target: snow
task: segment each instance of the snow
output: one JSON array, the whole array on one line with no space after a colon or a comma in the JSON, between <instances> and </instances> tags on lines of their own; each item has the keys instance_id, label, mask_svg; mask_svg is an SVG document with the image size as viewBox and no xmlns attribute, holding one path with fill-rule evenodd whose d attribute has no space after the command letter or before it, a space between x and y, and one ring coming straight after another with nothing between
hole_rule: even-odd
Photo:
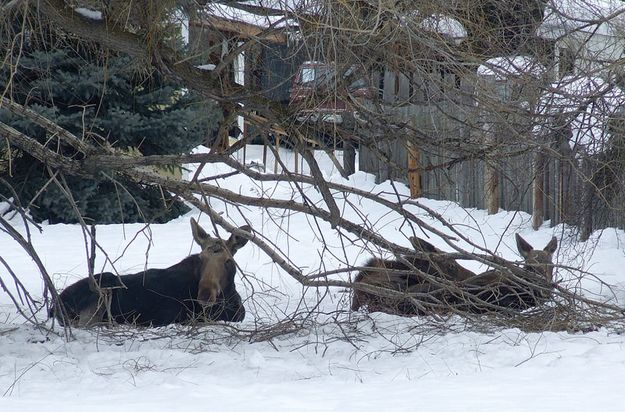
<instances>
[{"instance_id":1,"label":"snow","mask_svg":"<svg viewBox=\"0 0 625 412\"><path fill-rule=\"evenodd\" d=\"M189 17L182 12L182 10L179 10L174 13L173 21L179 25L182 38L184 44L188 46L189 40Z\"/></svg>"},{"instance_id":2,"label":"snow","mask_svg":"<svg viewBox=\"0 0 625 412\"><path fill-rule=\"evenodd\" d=\"M406 13L398 15L398 18L400 26L410 29L414 24L419 29L439 34L453 40L458 44L462 42L467 36L466 28L455 18L442 14L434 14L423 16L421 12L417 10L413 10Z\"/></svg>"},{"instance_id":3,"label":"snow","mask_svg":"<svg viewBox=\"0 0 625 412\"><path fill-rule=\"evenodd\" d=\"M215 70L216 66L215 64L205 64L203 65L199 65L195 67L198 69L207 71L211 71Z\"/></svg>"},{"instance_id":4,"label":"snow","mask_svg":"<svg viewBox=\"0 0 625 412\"><path fill-rule=\"evenodd\" d=\"M511 77L525 75L529 75L537 78L546 72L545 67L534 58L530 56L518 55L520 56L502 57L496 57L489 59L479 66L477 70L478 76L487 77L491 77L497 80L505 80Z\"/></svg>"},{"instance_id":5,"label":"snow","mask_svg":"<svg viewBox=\"0 0 625 412\"><path fill-rule=\"evenodd\" d=\"M83 16L92 20L102 20L102 12L81 7L79 7L74 9L76 13L77 13Z\"/></svg>"},{"instance_id":6,"label":"snow","mask_svg":"<svg viewBox=\"0 0 625 412\"><path fill-rule=\"evenodd\" d=\"M607 149L610 136L608 127L610 119L622 114L622 109L625 104L625 93L618 87L605 81L599 77L587 76L567 76L552 84L541 96L537 106L537 112L542 121L535 128L535 134L548 134L556 115L564 116L568 121L571 132L569 143L573 150L583 154L594 155Z\"/></svg>"},{"instance_id":7,"label":"snow","mask_svg":"<svg viewBox=\"0 0 625 412\"><path fill-rule=\"evenodd\" d=\"M284 16L266 15L257 14L252 12L223 4L211 3L210 8L210 14L214 16L230 20L236 22L244 23L260 27L269 27L271 26L276 28L291 27L297 27L296 21L292 19L288 19Z\"/></svg>"},{"instance_id":8,"label":"snow","mask_svg":"<svg viewBox=\"0 0 625 412\"><path fill-rule=\"evenodd\" d=\"M434 14L423 19L420 23L421 27L426 30L435 32L449 37L453 39L463 39L467 37L467 32L463 25L457 19L441 14Z\"/></svg>"},{"instance_id":9,"label":"snow","mask_svg":"<svg viewBox=\"0 0 625 412\"><path fill-rule=\"evenodd\" d=\"M254 245L246 245L236 256L240 269L236 282L248 313L245 322L236 325L248 339L238 337L236 331L224 323L195 328L180 326L139 330L128 327L74 330L74 340L36 330L17 315L6 293L0 291L0 409L4 411L24 410L103 411L167 411L193 408L234 411L266 410L277 411L415 411L525 411L622 411L625 404L625 336L607 327L589 333L557 332L529 333L514 329L498 329L487 332L469 331L461 321L451 320L446 329L435 328L428 317L402 318L384 314L349 313L349 294L339 289L322 290L306 289L285 274ZM543 247L553 235L559 236L558 264L584 269L615 287L613 294L589 276L580 282L563 269L557 274L567 286L577 285L588 294L623 305L625 280L625 231L610 229L594 233L587 242L576 242L565 226L532 230L530 216L520 212L501 212L491 216L480 210L464 209L452 202L418 199L420 203L440 213L469 238L508 259L519 260L513 235L518 232L535 247ZM251 225L286 257L299 264L305 274L361 263L376 251L362 251L361 244L340 239L325 223L312 221L307 216L248 208L238 209L209 198L210 203L234 224L243 224L243 213ZM197 251L190 234L189 217L196 217L208 228L208 219L195 211L166 224L146 226L139 224L98 226L97 239L121 272L133 272L148 267L166 267ZM74 225L42 225L42 232L32 231L33 242L56 285L61 288L86 275L85 248L80 228ZM398 216L358 196L342 197L334 196L346 218L356 221L364 216L381 235L407 246L409 231ZM42 283L33 262L4 232L0 232L0 252L36 299L42 296ZM246 195L270 194L275 199L300 199L302 193L287 183L274 184L255 182L239 174L213 183ZM316 154L326 179L396 199L392 182L375 183L374 177L359 171L348 180L342 179L324 153ZM302 326L293 333L279 334L263 340L244 332L280 322ZM229 172L226 166L207 164L201 174L207 177ZM262 161L261 147L247 146L246 163ZM414 205L409 209L440 230L447 230ZM291 151L279 149L284 164L292 170L295 160ZM300 189L313 201L320 201L321 195L312 187L305 185ZM441 239L432 235L429 240L442 249L451 250ZM102 253L98 252L97 269L109 268ZM410 193L405 186L395 184L401 198ZM24 234L21 219L10 219L15 228ZM462 262L475 271L483 270L473 262ZM270 155L266 170L273 173L273 161ZM323 238L329 247L321 248Z\"/></svg>"},{"instance_id":10,"label":"snow","mask_svg":"<svg viewBox=\"0 0 625 412\"><path fill-rule=\"evenodd\" d=\"M622 36L625 25L625 3L619 0L550 0L547 5L543 21L537 30L537 36L549 39L555 39L575 31L579 31L595 35Z\"/></svg>"}]
</instances>

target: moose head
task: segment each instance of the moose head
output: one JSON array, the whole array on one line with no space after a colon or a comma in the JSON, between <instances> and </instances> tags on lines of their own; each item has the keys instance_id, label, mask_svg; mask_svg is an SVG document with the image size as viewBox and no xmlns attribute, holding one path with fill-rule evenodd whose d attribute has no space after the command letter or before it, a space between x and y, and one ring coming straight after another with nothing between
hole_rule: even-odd
<instances>
[{"instance_id":1,"label":"moose head","mask_svg":"<svg viewBox=\"0 0 625 412\"><path fill-rule=\"evenodd\" d=\"M212 306L216 304L218 297L234 284L234 278L236 271L236 264L233 258L237 251L243 247L249 240L237 234L232 234L229 239L225 241L219 238L211 237L197 222L194 218L191 218L191 225L193 237L196 243L200 245L202 249L200 255L201 263L200 276L197 300L204 306ZM239 230L250 232L252 227L246 225L239 228Z\"/></svg>"},{"instance_id":2,"label":"moose head","mask_svg":"<svg viewBox=\"0 0 625 412\"><path fill-rule=\"evenodd\" d=\"M516 238L517 248L520 254L523 258L525 262L524 270L537 274L541 279L550 284L553 282L553 271L554 267L553 262L553 257L558 245L557 238L553 237L547 245L541 250L536 250L517 233Z\"/></svg>"}]
</instances>

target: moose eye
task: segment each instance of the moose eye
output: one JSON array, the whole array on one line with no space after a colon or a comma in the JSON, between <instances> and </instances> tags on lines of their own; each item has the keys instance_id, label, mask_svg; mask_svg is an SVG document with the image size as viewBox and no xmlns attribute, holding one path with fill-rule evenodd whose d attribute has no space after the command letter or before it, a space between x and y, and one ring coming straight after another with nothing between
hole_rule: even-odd
<instances>
[{"instance_id":1,"label":"moose eye","mask_svg":"<svg viewBox=\"0 0 625 412\"><path fill-rule=\"evenodd\" d=\"M223 249L222 245L220 245L219 243L215 243L204 249L212 253L218 253L222 251Z\"/></svg>"}]
</instances>

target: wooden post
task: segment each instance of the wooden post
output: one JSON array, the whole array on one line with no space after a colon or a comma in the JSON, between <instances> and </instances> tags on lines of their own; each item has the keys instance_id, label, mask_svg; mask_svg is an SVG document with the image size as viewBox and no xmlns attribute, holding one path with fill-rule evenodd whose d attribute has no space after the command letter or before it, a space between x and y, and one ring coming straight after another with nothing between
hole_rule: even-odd
<instances>
[{"instance_id":1,"label":"wooden post","mask_svg":"<svg viewBox=\"0 0 625 412\"><path fill-rule=\"evenodd\" d=\"M489 215L498 213L500 204L499 187L499 177L496 169L488 162L485 166L485 206Z\"/></svg>"},{"instance_id":2,"label":"wooden post","mask_svg":"<svg viewBox=\"0 0 625 412\"><path fill-rule=\"evenodd\" d=\"M543 152L540 148L535 154L534 163L533 197L532 214L532 226L534 230L538 230L544 221L544 185L545 157Z\"/></svg>"},{"instance_id":3,"label":"wooden post","mask_svg":"<svg viewBox=\"0 0 625 412\"><path fill-rule=\"evenodd\" d=\"M274 160L274 174L277 174L278 168L278 160L277 156L279 156L280 140L280 136L281 135L277 134L275 136L275 148L276 148L275 152L276 154Z\"/></svg>"},{"instance_id":4,"label":"wooden post","mask_svg":"<svg viewBox=\"0 0 625 412\"><path fill-rule=\"evenodd\" d=\"M243 120L243 128L242 135L239 137L244 139L246 143L243 147L243 164L246 164L246 154L247 143L251 142L250 135L250 127L249 123L245 117Z\"/></svg>"},{"instance_id":5,"label":"wooden post","mask_svg":"<svg viewBox=\"0 0 625 412\"><path fill-rule=\"evenodd\" d=\"M579 186L574 181L576 174L573 173L573 165L564 160L560 161L561 167L561 197L562 195L561 204L561 222L566 223L571 223L575 220L572 218L573 214L572 201L575 195L575 188Z\"/></svg>"},{"instance_id":6,"label":"wooden post","mask_svg":"<svg viewBox=\"0 0 625 412\"><path fill-rule=\"evenodd\" d=\"M554 137L553 141L555 146L557 155L556 168L554 172L556 175L556 186L555 190L557 194L554 214L552 224L556 225L561 223L576 224L573 214L572 203L572 199L580 199L575 192L579 186L575 181L578 174L573 172L572 164L577 163L571 149L569 142L572 137L571 131L561 119L556 118L556 127L557 133Z\"/></svg>"},{"instance_id":7,"label":"wooden post","mask_svg":"<svg viewBox=\"0 0 625 412\"><path fill-rule=\"evenodd\" d=\"M356 153L355 148L350 138L349 137L343 140L343 168L347 176L352 176L355 172L355 163Z\"/></svg>"},{"instance_id":8,"label":"wooden post","mask_svg":"<svg viewBox=\"0 0 625 412\"><path fill-rule=\"evenodd\" d=\"M581 197L580 241L587 241L593 230L593 220L595 201L594 190L595 192L593 170L591 163L587 158L582 161L581 186L582 190Z\"/></svg>"},{"instance_id":9,"label":"wooden post","mask_svg":"<svg viewBox=\"0 0 625 412\"><path fill-rule=\"evenodd\" d=\"M420 150L411 141L407 142L408 156L408 179L410 191L410 197L414 199L422 196L421 176L420 161Z\"/></svg>"},{"instance_id":10,"label":"wooden post","mask_svg":"<svg viewBox=\"0 0 625 412\"><path fill-rule=\"evenodd\" d=\"M566 216L568 212L566 209L565 192L565 170L564 163L562 159L557 159L557 168L557 195L555 211L556 211L556 219L553 223L555 224L564 223L566 222Z\"/></svg>"},{"instance_id":11,"label":"wooden post","mask_svg":"<svg viewBox=\"0 0 625 412\"><path fill-rule=\"evenodd\" d=\"M294 154L294 172L295 174L299 174L299 154L298 152L294 150L293 152Z\"/></svg>"},{"instance_id":12,"label":"wooden post","mask_svg":"<svg viewBox=\"0 0 625 412\"><path fill-rule=\"evenodd\" d=\"M495 128L494 124L487 121L484 125L484 139L486 151L484 170L484 193L485 207L489 215L498 213L500 205L500 195L499 178L497 170L494 165L494 163L497 158L497 151L495 147L496 138L495 135Z\"/></svg>"}]
</instances>

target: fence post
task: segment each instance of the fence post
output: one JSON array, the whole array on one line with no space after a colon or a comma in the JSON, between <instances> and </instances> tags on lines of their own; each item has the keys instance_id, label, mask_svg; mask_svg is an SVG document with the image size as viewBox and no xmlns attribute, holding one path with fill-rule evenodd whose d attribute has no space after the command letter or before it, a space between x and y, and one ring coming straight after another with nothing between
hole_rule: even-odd
<instances>
[{"instance_id":1,"label":"fence post","mask_svg":"<svg viewBox=\"0 0 625 412\"><path fill-rule=\"evenodd\" d=\"M408 141L407 143L408 155L408 179L410 191L410 197L414 199L422 196L421 176L420 163L420 151L416 145L412 142Z\"/></svg>"},{"instance_id":2,"label":"fence post","mask_svg":"<svg viewBox=\"0 0 625 412\"><path fill-rule=\"evenodd\" d=\"M499 178L496 170L491 164L485 164L485 199L486 207L488 214L496 214L499 210L500 201L499 190Z\"/></svg>"},{"instance_id":3,"label":"fence post","mask_svg":"<svg viewBox=\"0 0 625 412\"><path fill-rule=\"evenodd\" d=\"M570 129L563 126L559 126L560 121L557 123L559 131L554 140L555 144L557 157L556 164L557 169L556 194L555 214L551 224L556 225L561 223L576 224L571 203L573 199L578 198L576 194L579 186L576 182L578 177L574 172L573 165L576 161L575 157L569 145L569 140L572 138Z\"/></svg>"},{"instance_id":4,"label":"fence post","mask_svg":"<svg viewBox=\"0 0 625 412\"><path fill-rule=\"evenodd\" d=\"M494 149L496 138L494 134L496 129L494 124L487 122L483 125L484 135L484 141L487 152L485 159L484 170L484 193L485 207L489 215L498 213L500 205L500 192L498 171L493 164L496 158L496 150Z\"/></svg>"},{"instance_id":5,"label":"fence post","mask_svg":"<svg viewBox=\"0 0 625 412\"><path fill-rule=\"evenodd\" d=\"M532 214L532 228L537 231L544 222L544 182L545 178L544 174L545 168L545 156L541 147L535 154L534 161L533 197Z\"/></svg>"},{"instance_id":6,"label":"fence post","mask_svg":"<svg viewBox=\"0 0 625 412\"><path fill-rule=\"evenodd\" d=\"M353 143L351 137L348 137L343 140L343 168L345 172L346 176L350 176L354 174L356 170L355 165L356 151Z\"/></svg>"},{"instance_id":7,"label":"fence post","mask_svg":"<svg viewBox=\"0 0 625 412\"><path fill-rule=\"evenodd\" d=\"M583 159L581 169L582 180L581 185L582 190L581 199L580 239L580 241L587 241L593 231L593 209L595 184L593 176L594 172L590 159Z\"/></svg>"},{"instance_id":8,"label":"fence post","mask_svg":"<svg viewBox=\"0 0 625 412\"><path fill-rule=\"evenodd\" d=\"M278 170L278 160L280 145L280 135L276 134L275 138L275 142L274 147L275 145L274 164L274 174L277 174Z\"/></svg>"}]
</instances>

